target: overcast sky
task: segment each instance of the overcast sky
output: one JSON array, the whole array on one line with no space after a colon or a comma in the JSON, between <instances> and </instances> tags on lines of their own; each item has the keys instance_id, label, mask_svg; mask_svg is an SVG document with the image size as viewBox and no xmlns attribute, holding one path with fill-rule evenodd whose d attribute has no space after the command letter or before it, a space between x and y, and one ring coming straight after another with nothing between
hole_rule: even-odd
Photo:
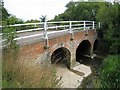
<instances>
[{"instance_id":1,"label":"overcast sky","mask_svg":"<svg viewBox=\"0 0 120 90\"><path fill-rule=\"evenodd\" d=\"M54 16L64 12L66 8L65 7L66 4L72 0L4 0L2 1L4 1L4 5L7 10L10 14L15 15L15 16L24 20L37 19L38 19L42 16L40 15L47 15L47 19L49 20L54 18ZM74 1L79 1L77 0L73 0Z\"/></svg>"}]
</instances>

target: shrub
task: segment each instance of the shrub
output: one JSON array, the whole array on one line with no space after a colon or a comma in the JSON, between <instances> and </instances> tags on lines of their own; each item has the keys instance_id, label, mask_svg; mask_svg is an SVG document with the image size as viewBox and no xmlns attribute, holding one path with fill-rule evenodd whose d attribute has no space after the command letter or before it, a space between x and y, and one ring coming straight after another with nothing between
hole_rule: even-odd
<instances>
[{"instance_id":1,"label":"shrub","mask_svg":"<svg viewBox=\"0 0 120 90\"><path fill-rule=\"evenodd\" d=\"M112 55L106 58L102 67L100 71L100 78L101 84L101 88L120 88L120 66L119 61L120 63L119 59L120 61L120 56L118 55Z\"/></svg>"},{"instance_id":2,"label":"shrub","mask_svg":"<svg viewBox=\"0 0 120 90\"><path fill-rule=\"evenodd\" d=\"M13 58L6 58L8 57L4 58L3 69L3 88L52 88L59 87L59 80L57 79L56 72L55 68L51 65L49 65L50 63L45 62L41 64L33 62L35 60L31 61L33 60L25 60L19 61L21 60L14 61ZM6 55L8 55L7 53ZM10 57L10 54L9 55ZM5 60L6 59L8 60Z\"/></svg>"}]
</instances>

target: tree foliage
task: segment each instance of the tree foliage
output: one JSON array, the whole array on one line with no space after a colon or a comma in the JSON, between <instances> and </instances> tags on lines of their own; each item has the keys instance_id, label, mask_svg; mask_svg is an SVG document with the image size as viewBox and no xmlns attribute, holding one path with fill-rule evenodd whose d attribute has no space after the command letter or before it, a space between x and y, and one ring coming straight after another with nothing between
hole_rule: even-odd
<instances>
[{"instance_id":1,"label":"tree foliage","mask_svg":"<svg viewBox=\"0 0 120 90\"><path fill-rule=\"evenodd\" d=\"M104 42L106 45L106 50L110 52L109 53L115 54L116 53L120 53L119 46L120 48L120 38L119 40L120 36L120 26L119 28L120 22L120 4L116 3L113 4L109 3L105 3L107 4L102 4L101 9L100 7L98 14L97 12L97 17L96 15L97 20L101 22L101 30L103 34L103 37L102 37L104 41Z\"/></svg>"},{"instance_id":2,"label":"tree foliage","mask_svg":"<svg viewBox=\"0 0 120 90\"><path fill-rule=\"evenodd\" d=\"M14 40L17 36L16 30L12 27L8 27L6 26L3 30L3 37L1 38L6 39L4 43L7 47L8 48L12 49L16 49L17 46L16 41L17 40Z\"/></svg>"},{"instance_id":3,"label":"tree foliage","mask_svg":"<svg viewBox=\"0 0 120 90\"><path fill-rule=\"evenodd\" d=\"M3 24L7 25L20 24L24 23L25 22L21 19L20 19L13 15L10 15L8 18L3 21Z\"/></svg>"},{"instance_id":4,"label":"tree foliage","mask_svg":"<svg viewBox=\"0 0 120 90\"><path fill-rule=\"evenodd\" d=\"M45 21L47 17L46 15L44 16L43 14L40 18L41 22L45 22Z\"/></svg>"},{"instance_id":5,"label":"tree foliage","mask_svg":"<svg viewBox=\"0 0 120 90\"><path fill-rule=\"evenodd\" d=\"M0 5L0 11L2 11L2 21L3 21L9 17L10 15L7 11L3 6L4 5Z\"/></svg>"},{"instance_id":6,"label":"tree foliage","mask_svg":"<svg viewBox=\"0 0 120 90\"><path fill-rule=\"evenodd\" d=\"M64 13L60 14L57 16L56 15L54 19L57 20L97 20L95 18L96 14L98 11L99 7L99 3L95 2L74 2L73 1L69 2L66 6L66 8L67 8Z\"/></svg>"},{"instance_id":7,"label":"tree foliage","mask_svg":"<svg viewBox=\"0 0 120 90\"><path fill-rule=\"evenodd\" d=\"M28 20L24 23L36 23L41 22L39 20L35 19L36 20L30 19L32 20Z\"/></svg>"}]
</instances>

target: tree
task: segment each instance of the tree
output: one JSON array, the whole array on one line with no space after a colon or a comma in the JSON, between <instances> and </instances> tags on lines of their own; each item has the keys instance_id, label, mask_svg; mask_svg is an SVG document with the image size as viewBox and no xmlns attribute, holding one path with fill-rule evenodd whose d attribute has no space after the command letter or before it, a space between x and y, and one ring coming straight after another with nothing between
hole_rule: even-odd
<instances>
[{"instance_id":1,"label":"tree","mask_svg":"<svg viewBox=\"0 0 120 90\"><path fill-rule=\"evenodd\" d=\"M10 15L5 21L5 22L7 25L20 24L24 23L25 22L21 19L20 19L13 15Z\"/></svg>"},{"instance_id":2,"label":"tree","mask_svg":"<svg viewBox=\"0 0 120 90\"><path fill-rule=\"evenodd\" d=\"M3 3L4 2L0 1L0 12L1 10L0 19L3 21L5 21L10 15L4 7Z\"/></svg>"},{"instance_id":3,"label":"tree","mask_svg":"<svg viewBox=\"0 0 120 90\"><path fill-rule=\"evenodd\" d=\"M3 21L9 17L10 15L4 7L2 7L2 19Z\"/></svg>"},{"instance_id":4,"label":"tree","mask_svg":"<svg viewBox=\"0 0 120 90\"><path fill-rule=\"evenodd\" d=\"M35 19L36 20L30 19L32 20L28 20L24 23L34 23L41 22L39 20Z\"/></svg>"},{"instance_id":5,"label":"tree","mask_svg":"<svg viewBox=\"0 0 120 90\"><path fill-rule=\"evenodd\" d=\"M88 0L88 2L105 2L105 0Z\"/></svg>"},{"instance_id":6,"label":"tree","mask_svg":"<svg viewBox=\"0 0 120 90\"><path fill-rule=\"evenodd\" d=\"M94 20L95 21L96 20L95 16L96 18L96 14L98 11L99 7L99 3L95 2L74 2L73 1L69 2L66 6L66 8L67 8L64 13L60 14L53 19L58 20L56 19L60 20Z\"/></svg>"},{"instance_id":7,"label":"tree","mask_svg":"<svg viewBox=\"0 0 120 90\"><path fill-rule=\"evenodd\" d=\"M98 13L97 14L96 19L97 17L97 20L101 22L101 30L103 34L102 40L103 39L106 46L107 47L105 47L108 52L112 54L119 53L120 53L119 46L120 48L120 42L119 44L120 40L120 26L119 28L120 22L120 4L118 3L110 4L112 3L106 3L102 4L101 8L100 8Z\"/></svg>"},{"instance_id":8,"label":"tree","mask_svg":"<svg viewBox=\"0 0 120 90\"><path fill-rule=\"evenodd\" d=\"M40 18L41 22L45 22L45 21L47 17L46 14L44 17L43 14Z\"/></svg>"}]
</instances>

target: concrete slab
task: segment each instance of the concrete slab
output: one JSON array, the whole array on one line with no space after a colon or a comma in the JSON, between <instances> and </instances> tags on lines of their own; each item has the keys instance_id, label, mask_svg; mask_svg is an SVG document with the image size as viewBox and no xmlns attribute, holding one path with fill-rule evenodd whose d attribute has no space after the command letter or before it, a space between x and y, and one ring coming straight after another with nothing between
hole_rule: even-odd
<instances>
[{"instance_id":1,"label":"concrete slab","mask_svg":"<svg viewBox=\"0 0 120 90\"><path fill-rule=\"evenodd\" d=\"M84 77L86 77L91 74L91 70L90 67L89 67L85 65L81 64L77 66L72 69L80 72L83 72L84 73Z\"/></svg>"},{"instance_id":2,"label":"concrete slab","mask_svg":"<svg viewBox=\"0 0 120 90\"><path fill-rule=\"evenodd\" d=\"M59 67L58 65L57 70L57 75L58 77L62 77L61 82L60 80L61 85L60 88L77 88L81 83L81 82L84 78L85 77L89 75L90 73L91 75L91 71L90 67L86 66L82 64L80 64L78 65L72 69L80 73L85 73L82 75L83 74L80 75L76 74L76 73L71 71L68 69L64 67Z\"/></svg>"}]
</instances>

